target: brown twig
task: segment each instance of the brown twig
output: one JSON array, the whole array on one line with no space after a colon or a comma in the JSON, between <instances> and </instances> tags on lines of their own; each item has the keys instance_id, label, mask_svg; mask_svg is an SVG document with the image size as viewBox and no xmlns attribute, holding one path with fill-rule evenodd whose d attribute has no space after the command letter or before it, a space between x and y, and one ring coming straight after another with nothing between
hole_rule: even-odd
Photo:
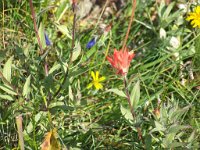
<instances>
[{"instance_id":1,"label":"brown twig","mask_svg":"<svg viewBox=\"0 0 200 150\"><path fill-rule=\"evenodd\" d=\"M133 0L132 3L132 12L128 27L125 38L123 44L122 50L124 51L127 49L125 49L128 38L130 31L131 27L135 14L136 4L136 0Z\"/></svg>"},{"instance_id":2,"label":"brown twig","mask_svg":"<svg viewBox=\"0 0 200 150\"><path fill-rule=\"evenodd\" d=\"M38 26L37 28L35 13L33 5L32 0L29 0L29 1L31 12L32 17L34 25L34 28L38 42L41 54L43 54L43 50L42 45L38 32Z\"/></svg>"}]
</instances>

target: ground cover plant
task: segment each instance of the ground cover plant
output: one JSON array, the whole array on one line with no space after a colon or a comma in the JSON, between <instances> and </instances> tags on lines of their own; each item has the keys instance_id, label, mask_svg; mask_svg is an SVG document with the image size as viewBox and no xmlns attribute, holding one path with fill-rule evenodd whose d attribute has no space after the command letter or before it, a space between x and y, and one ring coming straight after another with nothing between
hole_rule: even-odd
<instances>
[{"instance_id":1,"label":"ground cover plant","mask_svg":"<svg viewBox=\"0 0 200 150\"><path fill-rule=\"evenodd\" d=\"M14 0L0 0L0 7L0 43L0 149L11 149L74 150L82 149L87 150L91 149L142 150L183 149L194 150L199 149L200 135L200 45L200 5L199 1L173 0L61 0Z\"/></svg>"}]
</instances>

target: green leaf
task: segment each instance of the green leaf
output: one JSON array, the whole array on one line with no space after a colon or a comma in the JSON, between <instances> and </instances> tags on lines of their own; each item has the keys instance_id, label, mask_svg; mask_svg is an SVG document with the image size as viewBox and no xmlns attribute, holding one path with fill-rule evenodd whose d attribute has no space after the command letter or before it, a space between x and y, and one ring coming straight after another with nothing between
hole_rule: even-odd
<instances>
[{"instance_id":1,"label":"green leaf","mask_svg":"<svg viewBox=\"0 0 200 150\"><path fill-rule=\"evenodd\" d=\"M173 125L168 129L168 133L171 134L172 133L177 134L178 131L179 133L179 131L184 129L191 128L189 126L179 125Z\"/></svg>"},{"instance_id":2,"label":"green leaf","mask_svg":"<svg viewBox=\"0 0 200 150\"><path fill-rule=\"evenodd\" d=\"M88 60L96 51L96 50L95 46L94 48L92 48L85 53L83 59L82 57L82 62L84 62Z\"/></svg>"},{"instance_id":3,"label":"green leaf","mask_svg":"<svg viewBox=\"0 0 200 150\"><path fill-rule=\"evenodd\" d=\"M30 83L31 79L31 75L29 75L28 78L27 78L23 88L23 97L24 95L26 99L27 98L29 97L30 89L31 91Z\"/></svg>"},{"instance_id":4,"label":"green leaf","mask_svg":"<svg viewBox=\"0 0 200 150\"><path fill-rule=\"evenodd\" d=\"M105 92L112 92L122 97L127 97L124 92L118 89L110 89Z\"/></svg>"},{"instance_id":5,"label":"green leaf","mask_svg":"<svg viewBox=\"0 0 200 150\"><path fill-rule=\"evenodd\" d=\"M3 99L11 101L14 100L10 95L0 95L0 98Z\"/></svg>"},{"instance_id":6,"label":"green leaf","mask_svg":"<svg viewBox=\"0 0 200 150\"><path fill-rule=\"evenodd\" d=\"M152 148L152 138L148 133L145 137L145 142L146 148L147 150L151 150Z\"/></svg>"},{"instance_id":7,"label":"green leaf","mask_svg":"<svg viewBox=\"0 0 200 150\"><path fill-rule=\"evenodd\" d=\"M133 110L137 109L139 100L140 100L140 83L138 80L137 82L132 90L130 97L131 102L131 106L135 109Z\"/></svg>"},{"instance_id":8,"label":"green leaf","mask_svg":"<svg viewBox=\"0 0 200 150\"><path fill-rule=\"evenodd\" d=\"M72 61L74 61L78 58L81 53L81 46L79 42L77 42L74 48L72 57Z\"/></svg>"},{"instance_id":9,"label":"green leaf","mask_svg":"<svg viewBox=\"0 0 200 150\"><path fill-rule=\"evenodd\" d=\"M188 143L192 143L192 142L195 138L195 131L193 131L188 139Z\"/></svg>"},{"instance_id":10,"label":"green leaf","mask_svg":"<svg viewBox=\"0 0 200 150\"><path fill-rule=\"evenodd\" d=\"M32 131L33 133L34 128L33 121L35 125L36 124L40 121L38 120L41 120L41 116L43 120L44 119L47 117L47 112L46 112L41 111L37 113L34 117L34 122L33 120L29 122L28 126L27 126L25 131L24 132L25 135L30 134Z\"/></svg>"},{"instance_id":11,"label":"green leaf","mask_svg":"<svg viewBox=\"0 0 200 150\"><path fill-rule=\"evenodd\" d=\"M178 109L174 111L173 112L171 116L170 115L170 120L174 120L172 121L176 122L180 119L181 119L182 116L188 111L191 106L186 106L186 107L179 109Z\"/></svg>"},{"instance_id":12,"label":"green leaf","mask_svg":"<svg viewBox=\"0 0 200 150\"><path fill-rule=\"evenodd\" d=\"M67 4L69 4L67 0L63 1L61 1L61 3L58 7L56 13L56 20L57 18L56 22L59 22L60 20L63 16L69 7L69 5Z\"/></svg>"},{"instance_id":13,"label":"green leaf","mask_svg":"<svg viewBox=\"0 0 200 150\"><path fill-rule=\"evenodd\" d=\"M4 85L0 85L0 89L1 89L7 93L12 95L16 95L18 94L9 87Z\"/></svg>"},{"instance_id":14,"label":"green leaf","mask_svg":"<svg viewBox=\"0 0 200 150\"><path fill-rule=\"evenodd\" d=\"M5 64L3 70L3 75L7 80L7 81L11 82L11 69L13 58L13 56L11 56Z\"/></svg>"},{"instance_id":15,"label":"green leaf","mask_svg":"<svg viewBox=\"0 0 200 150\"><path fill-rule=\"evenodd\" d=\"M56 64L56 62L50 70L49 69L49 74L51 74L55 71L60 69L61 68L61 64Z\"/></svg>"},{"instance_id":16,"label":"green leaf","mask_svg":"<svg viewBox=\"0 0 200 150\"><path fill-rule=\"evenodd\" d=\"M56 25L60 32L61 32L69 38L72 39L72 38L67 27L68 26L62 25L60 25L56 24Z\"/></svg>"},{"instance_id":17,"label":"green leaf","mask_svg":"<svg viewBox=\"0 0 200 150\"><path fill-rule=\"evenodd\" d=\"M42 22L41 21L40 25L38 33L39 31L39 35L42 46L43 49L46 47L45 36L44 32L45 34L44 27L44 26Z\"/></svg>"},{"instance_id":18,"label":"green leaf","mask_svg":"<svg viewBox=\"0 0 200 150\"><path fill-rule=\"evenodd\" d=\"M130 121L131 120L133 120L133 117L129 109L126 108L121 105L120 109L122 114L126 119Z\"/></svg>"},{"instance_id":19,"label":"green leaf","mask_svg":"<svg viewBox=\"0 0 200 150\"><path fill-rule=\"evenodd\" d=\"M155 128L151 130L151 133L158 131L161 132L165 131L166 129L163 125L156 121L155 122Z\"/></svg>"},{"instance_id":20,"label":"green leaf","mask_svg":"<svg viewBox=\"0 0 200 150\"><path fill-rule=\"evenodd\" d=\"M174 2L170 3L170 4L167 8L163 14L162 18L163 16L163 19L167 19L169 16L169 15L173 8L175 4L175 2Z\"/></svg>"},{"instance_id":21,"label":"green leaf","mask_svg":"<svg viewBox=\"0 0 200 150\"><path fill-rule=\"evenodd\" d=\"M173 141L175 137L175 134L173 133L169 134L168 133L164 139L163 138L163 143L165 146L165 148L170 148L170 146Z\"/></svg>"}]
</instances>

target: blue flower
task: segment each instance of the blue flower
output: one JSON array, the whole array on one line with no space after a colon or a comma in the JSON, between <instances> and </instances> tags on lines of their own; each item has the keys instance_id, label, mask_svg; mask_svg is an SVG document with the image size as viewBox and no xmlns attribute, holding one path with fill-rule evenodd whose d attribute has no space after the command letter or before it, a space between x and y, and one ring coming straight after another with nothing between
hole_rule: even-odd
<instances>
[{"instance_id":1,"label":"blue flower","mask_svg":"<svg viewBox=\"0 0 200 150\"><path fill-rule=\"evenodd\" d=\"M89 49L93 47L96 43L97 38L95 37L96 38L92 38L92 40L91 40L87 43L86 48Z\"/></svg>"},{"instance_id":2,"label":"blue flower","mask_svg":"<svg viewBox=\"0 0 200 150\"><path fill-rule=\"evenodd\" d=\"M50 46L51 44L51 42L47 34L45 32L45 41L47 46Z\"/></svg>"}]
</instances>

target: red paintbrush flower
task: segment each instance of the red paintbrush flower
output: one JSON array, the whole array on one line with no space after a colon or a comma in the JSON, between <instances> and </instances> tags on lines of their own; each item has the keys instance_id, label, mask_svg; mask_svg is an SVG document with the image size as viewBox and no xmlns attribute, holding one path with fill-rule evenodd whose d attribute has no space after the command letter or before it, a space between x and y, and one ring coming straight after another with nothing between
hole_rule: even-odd
<instances>
[{"instance_id":1,"label":"red paintbrush flower","mask_svg":"<svg viewBox=\"0 0 200 150\"><path fill-rule=\"evenodd\" d=\"M133 52L129 52L127 48L124 49L126 50L122 50L122 48L119 52L117 49L114 49L114 53L112 57L107 56L107 60L111 63L112 67L113 67L117 70L117 74L124 76L128 73L128 71L130 64L131 60L134 58L135 54Z\"/></svg>"}]
</instances>

